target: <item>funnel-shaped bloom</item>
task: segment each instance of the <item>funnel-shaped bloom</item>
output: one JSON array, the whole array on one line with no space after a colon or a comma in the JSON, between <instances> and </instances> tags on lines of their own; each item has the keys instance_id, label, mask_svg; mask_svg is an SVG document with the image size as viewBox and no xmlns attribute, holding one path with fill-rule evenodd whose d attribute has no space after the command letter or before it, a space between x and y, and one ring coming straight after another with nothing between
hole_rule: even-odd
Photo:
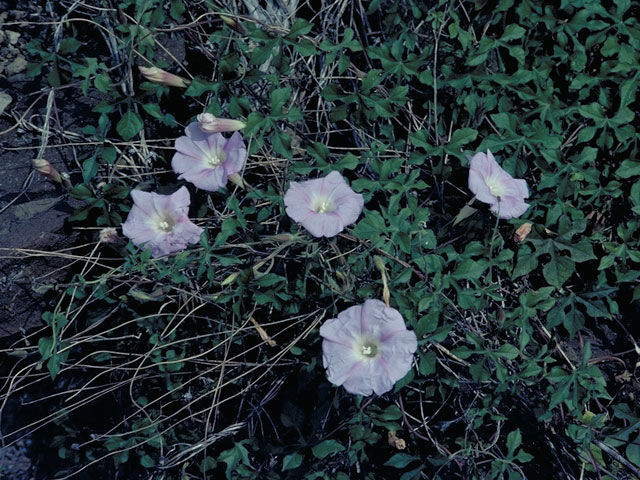
<instances>
[{"instance_id":1,"label":"funnel-shaped bloom","mask_svg":"<svg viewBox=\"0 0 640 480\"><path fill-rule=\"evenodd\" d=\"M172 166L174 171L180 174L179 178L187 180L199 188L209 191L216 191L226 185L229 175L241 171L247 158L247 150L243 139L239 132L235 132L228 140L220 133L207 133L202 131L198 123L193 122L185 128L186 135L176 139L175 146L177 152L172 159Z\"/></svg>"},{"instance_id":2,"label":"funnel-shaped bloom","mask_svg":"<svg viewBox=\"0 0 640 480\"><path fill-rule=\"evenodd\" d=\"M286 212L292 219L301 224L315 237L332 237L337 235L348 225L355 223L363 209L364 203L362 195L355 193L348 185L340 173L333 171L325 177L301 182L292 182L284 197Z\"/></svg>"},{"instance_id":3,"label":"funnel-shaped bloom","mask_svg":"<svg viewBox=\"0 0 640 480\"><path fill-rule=\"evenodd\" d=\"M158 84L182 88L188 88L190 81L182 77L170 73L155 66L149 67L138 66L139 69L142 74L148 81Z\"/></svg>"},{"instance_id":4,"label":"funnel-shaped bloom","mask_svg":"<svg viewBox=\"0 0 640 480\"><path fill-rule=\"evenodd\" d=\"M201 130L206 133L223 132L228 132L240 130L246 127L246 125L243 121L215 117L213 114L207 113L202 113L197 116L198 123Z\"/></svg>"},{"instance_id":5,"label":"funnel-shaped bloom","mask_svg":"<svg viewBox=\"0 0 640 480\"><path fill-rule=\"evenodd\" d=\"M488 149L486 153L477 153L471 158L468 182L469 189L474 193L477 199L490 205L491 211L504 219L515 218L525 213L529 206L524 200L529 196L526 180L520 179L515 179L498 165L492 153Z\"/></svg>"},{"instance_id":6,"label":"funnel-shaped bloom","mask_svg":"<svg viewBox=\"0 0 640 480\"><path fill-rule=\"evenodd\" d=\"M188 243L198 243L203 229L192 223L188 217L188 210L190 202L190 193L184 186L171 195L164 195L136 190L131 191L134 204L125 222L122 226L123 234L132 240L134 244L149 246L154 257L184 250Z\"/></svg>"},{"instance_id":7,"label":"funnel-shaped bloom","mask_svg":"<svg viewBox=\"0 0 640 480\"><path fill-rule=\"evenodd\" d=\"M407 329L403 319L398 311L385 305L382 301L369 299L363 305L353 306L338 314L337 318L328 320L319 328L322 337L323 361L329 381L337 385L342 385L350 393L367 396L375 392L378 396L391 390L396 382L403 378L410 369L414 353L417 348L417 339L415 333Z\"/></svg>"}]
</instances>

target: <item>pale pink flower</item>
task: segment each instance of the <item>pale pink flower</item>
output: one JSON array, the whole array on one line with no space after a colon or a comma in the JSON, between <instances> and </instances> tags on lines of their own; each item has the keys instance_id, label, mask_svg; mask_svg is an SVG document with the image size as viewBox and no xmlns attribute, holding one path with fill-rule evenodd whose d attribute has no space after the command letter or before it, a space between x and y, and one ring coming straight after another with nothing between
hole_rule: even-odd
<instances>
[{"instance_id":1,"label":"pale pink flower","mask_svg":"<svg viewBox=\"0 0 640 480\"><path fill-rule=\"evenodd\" d=\"M237 120L216 117L212 114L208 113L202 113L197 116L198 123L201 130L206 133L223 132L228 132L240 130L247 126L244 122Z\"/></svg>"},{"instance_id":2,"label":"pale pink flower","mask_svg":"<svg viewBox=\"0 0 640 480\"><path fill-rule=\"evenodd\" d=\"M202 131L198 123L193 122L185 128L186 136L182 136L176 139L175 148L177 152L172 159L172 166L174 171L180 174L179 178L187 180L199 188L209 191L216 191L225 186L230 175L241 171L247 158L247 150L243 139L239 132L235 132L228 140L220 133L207 133Z\"/></svg>"},{"instance_id":3,"label":"pale pink flower","mask_svg":"<svg viewBox=\"0 0 640 480\"><path fill-rule=\"evenodd\" d=\"M337 235L348 225L355 223L363 209L364 203L362 195L355 193L348 185L340 173L333 171L325 177L301 182L292 182L284 197L286 212L292 219L301 224L315 237L332 237Z\"/></svg>"},{"instance_id":4,"label":"pale pink flower","mask_svg":"<svg viewBox=\"0 0 640 480\"><path fill-rule=\"evenodd\" d=\"M367 396L375 392L378 396L391 390L396 382L403 378L411 368L414 353L417 348L417 339L415 333L407 329L403 319L398 311L385 305L381 300L368 299L363 305L353 306L338 314L337 318L328 320L319 328L322 338L323 362L329 381L337 385L342 385L350 393Z\"/></svg>"},{"instance_id":5,"label":"pale pink flower","mask_svg":"<svg viewBox=\"0 0 640 480\"><path fill-rule=\"evenodd\" d=\"M529 206L524 200L529 194L526 181L522 179L515 179L498 164L491 152L487 149L487 153L477 153L471 158L468 182L469 189L474 193L477 199L490 205L490 210L501 218L506 219L518 217L525 213Z\"/></svg>"},{"instance_id":6,"label":"pale pink flower","mask_svg":"<svg viewBox=\"0 0 640 480\"><path fill-rule=\"evenodd\" d=\"M137 246L149 246L154 257L184 250L188 243L198 243L203 229L192 223L188 217L188 211L190 203L190 193L184 186L171 195L164 195L132 189L131 193L134 203L126 221L122 224L123 234L132 240Z\"/></svg>"}]
</instances>

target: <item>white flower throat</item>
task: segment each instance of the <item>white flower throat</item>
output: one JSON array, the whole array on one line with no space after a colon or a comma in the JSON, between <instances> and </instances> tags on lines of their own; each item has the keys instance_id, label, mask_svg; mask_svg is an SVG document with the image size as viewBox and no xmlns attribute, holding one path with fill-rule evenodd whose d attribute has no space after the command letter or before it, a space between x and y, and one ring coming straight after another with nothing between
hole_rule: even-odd
<instances>
[{"instance_id":1,"label":"white flower throat","mask_svg":"<svg viewBox=\"0 0 640 480\"><path fill-rule=\"evenodd\" d=\"M172 230L175 225L175 220L168 216L166 217L160 217L157 222L157 228L162 231L167 232L173 231Z\"/></svg>"},{"instance_id":2,"label":"white flower throat","mask_svg":"<svg viewBox=\"0 0 640 480\"><path fill-rule=\"evenodd\" d=\"M497 197L502 197L504 194L504 187L498 179L494 177L490 177L486 180L486 184L491 194Z\"/></svg>"},{"instance_id":3,"label":"white flower throat","mask_svg":"<svg viewBox=\"0 0 640 480\"><path fill-rule=\"evenodd\" d=\"M206 163L211 166L214 167L220 166L226 160L226 156L223 150L217 149L211 149L206 156Z\"/></svg>"},{"instance_id":4,"label":"white flower throat","mask_svg":"<svg viewBox=\"0 0 640 480\"><path fill-rule=\"evenodd\" d=\"M327 197L318 197L313 200L312 205L312 210L318 213L329 213L335 210L335 206L331 199Z\"/></svg>"},{"instance_id":5,"label":"white flower throat","mask_svg":"<svg viewBox=\"0 0 640 480\"><path fill-rule=\"evenodd\" d=\"M372 359L377 357L379 353L379 349L380 345L378 341L373 339L365 338L360 340L355 347L356 351L359 355L365 359Z\"/></svg>"}]
</instances>

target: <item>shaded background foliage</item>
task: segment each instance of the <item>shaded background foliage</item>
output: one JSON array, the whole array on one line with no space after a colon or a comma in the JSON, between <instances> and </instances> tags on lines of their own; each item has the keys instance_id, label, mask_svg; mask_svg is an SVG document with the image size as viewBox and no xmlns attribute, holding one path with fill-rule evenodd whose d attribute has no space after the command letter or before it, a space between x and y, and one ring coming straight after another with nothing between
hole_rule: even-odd
<instances>
[{"instance_id":1,"label":"shaded background foliage","mask_svg":"<svg viewBox=\"0 0 640 480\"><path fill-rule=\"evenodd\" d=\"M638 158L639 6L628 1L391 1L314 3L127 0L96 5L61 2L51 11L53 26L29 44L31 75L44 78L55 94L66 87L97 98L92 115L76 126L77 142L84 145L69 195L85 203L69 220L76 226L119 227L129 208L131 187L170 193L180 185L170 167L173 141L203 108L219 117L246 118L250 156L243 176L252 189L231 187L212 194L193 190L191 215L207 232L197 247L160 261L132 246L93 243L67 283L53 286L59 293L54 308L42 317L48 327L25 339L10 339L3 358L5 417L22 408L12 430L2 432L6 444L31 433L41 478L93 477L104 478L403 478L637 478L640 467L638 355L640 165ZM387 279L391 305L400 311L421 342L414 369L387 396L362 399L330 386L323 374L317 326L344 308L384 294L383 276ZM358 224L334 239L311 239L286 217L281 199L288 182L340 171L367 202ZM520 219L497 223L484 205L462 222L453 221L472 197L467 189L468 155L490 149L508 171L529 182L531 209ZM149 62L191 80L186 91L146 82L135 67ZM513 235L526 222L532 227L525 239Z\"/></svg>"}]
</instances>

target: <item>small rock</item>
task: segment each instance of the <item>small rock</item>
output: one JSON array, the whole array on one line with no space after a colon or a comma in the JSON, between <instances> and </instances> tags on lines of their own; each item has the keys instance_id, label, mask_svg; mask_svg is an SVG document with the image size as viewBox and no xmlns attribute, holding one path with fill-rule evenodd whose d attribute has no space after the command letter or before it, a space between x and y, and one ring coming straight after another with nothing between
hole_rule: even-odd
<instances>
[{"instance_id":1,"label":"small rock","mask_svg":"<svg viewBox=\"0 0 640 480\"><path fill-rule=\"evenodd\" d=\"M10 64L6 66L5 71L8 75L11 75L19 73L25 70L27 65L27 62L23 55L18 55Z\"/></svg>"},{"instance_id":2,"label":"small rock","mask_svg":"<svg viewBox=\"0 0 640 480\"><path fill-rule=\"evenodd\" d=\"M3 113L6 108L12 101L12 97L4 92L0 92L0 115Z\"/></svg>"},{"instance_id":3,"label":"small rock","mask_svg":"<svg viewBox=\"0 0 640 480\"><path fill-rule=\"evenodd\" d=\"M20 37L20 33L8 30L5 30L4 32L8 38L9 43L13 45L16 45Z\"/></svg>"}]
</instances>

